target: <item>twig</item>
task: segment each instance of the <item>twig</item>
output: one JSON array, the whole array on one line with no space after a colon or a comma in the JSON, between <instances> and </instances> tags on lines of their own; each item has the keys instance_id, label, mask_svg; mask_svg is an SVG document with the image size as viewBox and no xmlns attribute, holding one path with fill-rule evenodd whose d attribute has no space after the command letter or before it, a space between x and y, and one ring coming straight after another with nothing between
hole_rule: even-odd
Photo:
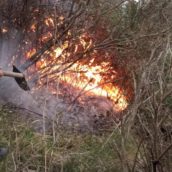
<instances>
[{"instance_id":1,"label":"twig","mask_svg":"<svg viewBox=\"0 0 172 172\"><path fill-rule=\"evenodd\" d=\"M167 149L163 151L165 152L162 152L160 156L157 158L156 162L159 162L162 158L172 147L172 143L166 148Z\"/></svg>"}]
</instances>

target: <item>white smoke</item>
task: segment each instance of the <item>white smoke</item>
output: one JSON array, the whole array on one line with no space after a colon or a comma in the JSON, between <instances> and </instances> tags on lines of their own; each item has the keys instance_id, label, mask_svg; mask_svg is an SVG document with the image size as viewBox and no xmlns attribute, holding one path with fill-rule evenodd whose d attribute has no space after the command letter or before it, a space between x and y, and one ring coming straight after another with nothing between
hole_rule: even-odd
<instances>
[{"instance_id":1,"label":"white smoke","mask_svg":"<svg viewBox=\"0 0 172 172\"><path fill-rule=\"evenodd\" d=\"M82 105L77 104L71 105L67 104L64 100L54 96L49 93L47 89L43 90L39 90L33 93L22 90L18 85L13 78L3 77L0 80L0 105L5 104L12 104L18 107L24 108L30 111L45 115L52 119L56 119L60 118L60 123L66 126L73 127L78 126L79 123L79 128L92 130L93 126L93 117L98 113L96 108L100 108L101 114L103 108L107 112L109 108L109 104L103 100L98 99L94 101L88 98L88 104ZM12 28L11 28L9 32L0 35L0 66L3 70L7 70L12 71L12 66L9 65L13 57L17 52L21 37L20 32ZM66 6L68 10L70 5ZM56 1L56 3L60 3L60 1ZM70 1L65 1L68 2Z\"/></svg>"}]
</instances>

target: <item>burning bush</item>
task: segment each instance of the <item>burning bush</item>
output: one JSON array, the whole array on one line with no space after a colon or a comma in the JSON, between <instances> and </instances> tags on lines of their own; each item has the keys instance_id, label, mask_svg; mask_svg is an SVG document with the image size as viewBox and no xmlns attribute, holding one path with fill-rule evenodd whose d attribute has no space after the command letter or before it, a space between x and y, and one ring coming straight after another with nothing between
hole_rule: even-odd
<instances>
[{"instance_id":1,"label":"burning bush","mask_svg":"<svg viewBox=\"0 0 172 172\"><path fill-rule=\"evenodd\" d=\"M11 62L21 66L19 68L24 71L27 70L27 75L30 82L35 84L34 89L39 89L48 85L50 92L54 94L58 94L57 87L60 83L66 83L79 91L78 95L74 96L73 100L78 99L84 96L99 96L108 98L113 104L115 111L122 111L126 109L133 96L132 91L132 86L129 78L130 76L127 72L127 66L126 68L122 65L118 63L119 54L117 53L115 43L108 36L109 36L107 23L103 22L99 22L95 28L94 24L95 16L86 11L88 3L83 2L77 3L74 0L69 9L61 9L62 1L59 5L51 4L47 5L34 3L27 4L27 2L23 3L24 16L20 16L16 13L10 17L11 24L16 31L21 33L22 40L20 41L17 53L13 58L13 62ZM8 29L3 31L3 33L10 31L7 24L10 18L6 18L3 23L3 29ZM18 9L20 14L22 9Z\"/></svg>"},{"instance_id":2,"label":"burning bush","mask_svg":"<svg viewBox=\"0 0 172 172\"><path fill-rule=\"evenodd\" d=\"M1 38L19 39L17 51L11 63L17 64L21 70L25 71L29 81L33 85L32 89L35 94L37 90L45 90L49 93L44 92L43 102L45 107L52 97L47 97L51 94L60 97L61 93L65 101L71 101L64 110L55 115L52 124L53 131L51 133L53 142L53 146L57 144L62 149L56 132L55 123L59 130L60 117L66 114L72 102L77 109L73 116L70 110L70 119L65 121L70 123L70 130L74 126L71 116L75 118L81 118L85 122L83 106L79 106L73 102L83 103L86 107L85 102L89 100L86 113L90 120L92 104L101 106L110 101L115 112L114 115L122 116L118 122L114 122L111 117L114 129L99 148L99 153L95 159L99 161L95 166L93 171L111 171L112 168L102 168L102 162L99 155L106 146L110 147L110 153L114 150L119 159L116 164L121 166L119 171L150 171L157 172L170 171L171 167L171 150L172 146L171 142L172 138L171 131L171 87L172 77L171 65L172 67L171 38L171 13L172 8L171 1L161 0L137 1L109 0L105 1L101 0L91 1L77 0L53 1L57 3L48 3L45 1L16 1L0 2L5 7L0 11L1 23ZM42 156L46 170L48 159L51 165L53 152L49 153L50 149L46 147L47 142L41 143L46 137L45 122L46 116L45 108L43 108L43 122L44 139L41 138L40 145L43 145L44 152ZM22 159L19 153L14 160L12 153L12 161L16 169L15 159L17 164L22 165L17 159ZM102 128L102 124L99 118L90 122L93 126L98 121ZM80 169L88 169L89 165L84 161ZM66 145L65 152L73 146L73 144ZM78 153L83 157L87 156L84 149L84 154ZM133 100L131 106L127 109L131 100ZM13 134L18 139L18 133L14 130L17 134ZM91 99L96 98L97 104ZM103 120L102 112L101 108L100 115ZM17 143L17 152L20 145ZM89 162L93 160L92 154ZM71 155L71 149L67 157ZM32 143L30 149L33 150ZM85 150L90 150L87 146ZM114 164L114 160L109 164ZM106 115L109 116L109 110ZM63 170L63 161L61 169ZM125 113L125 116L120 115ZM101 99L103 103L99 101ZM32 157L31 160L33 166Z\"/></svg>"}]
</instances>

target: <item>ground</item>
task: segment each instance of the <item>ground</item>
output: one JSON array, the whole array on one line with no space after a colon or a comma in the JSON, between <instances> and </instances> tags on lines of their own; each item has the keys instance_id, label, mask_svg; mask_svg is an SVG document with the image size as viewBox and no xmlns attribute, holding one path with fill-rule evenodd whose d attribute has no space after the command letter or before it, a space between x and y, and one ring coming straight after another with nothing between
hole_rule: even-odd
<instances>
[{"instance_id":1,"label":"ground","mask_svg":"<svg viewBox=\"0 0 172 172\"><path fill-rule=\"evenodd\" d=\"M114 133L110 132L100 132L96 134L90 133L82 133L71 131L67 131L62 128L58 128L58 130L55 126L53 130L46 133L41 133L34 130L34 124L38 121L29 118L27 112L23 111L22 116L14 107L8 106L1 106L0 111L0 144L4 147L8 147L9 151L8 155L0 159L0 168L2 172L6 171L9 172L19 171L23 172L28 171L28 172L45 171L45 169L49 172L53 172L64 171L68 172L76 171L74 172L85 171L102 171L100 172L106 171L110 172L111 171L116 172L121 171L120 166L119 159L115 149L114 139L119 141L120 136ZM128 150L134 154L135 150L129 143Z\"/></svg>"}]
</instances>

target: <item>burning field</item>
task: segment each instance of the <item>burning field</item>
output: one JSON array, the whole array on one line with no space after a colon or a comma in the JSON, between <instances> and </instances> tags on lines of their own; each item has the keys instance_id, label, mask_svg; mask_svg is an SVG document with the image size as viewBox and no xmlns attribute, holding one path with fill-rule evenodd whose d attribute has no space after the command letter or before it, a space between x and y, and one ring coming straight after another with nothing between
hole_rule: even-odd
<instances>
[{"instance_id":1,"label":"burning field","mask_svg":"<svg viewBox=\"0 0 172 172\"><path fill-rule=\"evenodd\" d=\"M121 118L123 113L129 105L133 97L132 85L127 67L127 61L122 61L114 41L110 37L108 30L108 24L104 21L99 22L95 25L96 16L93 16L84 10L86 3L76 4L71 6L65 2L59 2L59 5L49 4L48 8L38 4L29 8L25 7L25 12L23 18L18 13L21 9L17 9L10 18L6 17L2 17L1 30L1 34L2 40L9 42L18 39L15 49L9 56L8 66L14 65L25 75L30 88L29 95L31 95L36 103L44 109L46 105L46 116L53 116L59 112L59 106L62 107L61 111L68 115L74 112L75 119L77 111L77 118L84 118L82 114L93 114L88 116L88 121L92 117L98 114L104 115L114 119ZM65 4L65 8L60 8Z\"/></svg>"}]
</instances>

